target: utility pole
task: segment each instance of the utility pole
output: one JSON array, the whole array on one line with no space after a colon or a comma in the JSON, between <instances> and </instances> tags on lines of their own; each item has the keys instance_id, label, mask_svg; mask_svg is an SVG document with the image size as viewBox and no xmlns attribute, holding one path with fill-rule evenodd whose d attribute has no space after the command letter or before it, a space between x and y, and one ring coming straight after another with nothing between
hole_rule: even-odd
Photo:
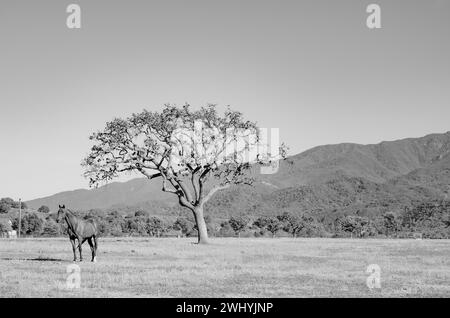
<instances>
[{"instance_id":1,"label":"utility pole","mask_svg":"<svg viewBox=\"0 0 450 318\"><path fill-rule=\"evenodd\" d=\"M18 230L19 228L18 234L19 239L21 235L21 211L22 203L21 205L21 200L19 197L19 221Z\"/></svg>"}]
</instances>

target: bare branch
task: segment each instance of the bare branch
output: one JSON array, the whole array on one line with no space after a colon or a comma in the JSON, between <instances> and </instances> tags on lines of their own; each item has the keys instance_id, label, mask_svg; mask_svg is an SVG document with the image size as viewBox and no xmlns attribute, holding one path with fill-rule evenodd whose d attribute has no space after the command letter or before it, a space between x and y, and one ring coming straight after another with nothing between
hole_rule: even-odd
<instances>
[{"instance_id":1,"label":"bare branch","mask_svg":"<svg viewBox=\"0 0 450 318\"><path fill-rule=\"evenodd\" d=\"M212 197L217 191L225 189L230 187L232 185L230 184L224 184L226 185L222 185L213 187L205 197L200 199L200 206L202 206L212 198Z\"/></svg>"},{"instance_id":2,"label":"bare branch","mask_svg":"<svg viewBox=\"0 0 450 318\"><path fill-rule=\"evenodd\" d=\"M184 183L183 180L179 179L180 178L175 178L175 180L180 187L186 198L190 203L194 203L194 201L192 197L191 193L187 187Z\"/></svg>"},{"instance_id":3,"label":"bare branch","mask_svg":"<svg viewBox=\"0 0 450 318\"><path fill-rule=\"evenodd\" d=\"M191 183L194 190L194 195L195 197L194 200L196 204L198 202L200 198L199 193L199 185L196 181L195 179L196 175L197 174L193 173L191 175Z\"/></svg>"},{"instance_id":4,"label":"bare branch","mask_svg":"<svg viewBox=\"0 0 450 318\"><path fill-rule=\"evenodd\" d=\"M163 178L162 191L170 193L173 193L178 195L180 193L177 190L167 189L166 184L166 178Z\"/></svg>"}]
</instances>

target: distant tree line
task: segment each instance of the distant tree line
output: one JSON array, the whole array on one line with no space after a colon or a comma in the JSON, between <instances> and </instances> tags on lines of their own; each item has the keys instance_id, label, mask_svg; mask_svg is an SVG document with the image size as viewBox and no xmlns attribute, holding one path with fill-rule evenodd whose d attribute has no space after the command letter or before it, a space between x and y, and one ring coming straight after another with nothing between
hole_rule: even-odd
<instances>
[{"instance_id":1,"label":"distant tree line","mask_svg":"<svg viewBox=\"0 0 450 318\"><path fill-rule=\"evenodd\" d=\"M13 199L9 198L4 198L0 199L0 214L4 214L8 213L13 209L18 209L20 205L23 208L21 209L26 209L27 207L27 205L23 202L19 203L18 201L14 201Z\"/></svg>"},{"instance_id":2,"label":"distant tree line","mask_svg":"<svg viewBox=\"0 0 450 318\"><path fill-rule=\"evenodd\" d=\"M423 238L450 238L450 201L429 201L398 211L387 212L376 216L342 215L334 218L333 222L326 223L323 218L319 219L311 213L302 213L284 212L274 216L260 216L251 218L247 216L233 216L225 220L214 220L209 216L205 217L208 235L219 237L277 237L281 236L302 237L351 237L355 238L376 237L388 237L403 238L412 237L419 232ZM197 228L193 217L181 215L168 219L151 216L148 212L141 210L125 215L116 211L91 210L77 213L85 219L94 219L97 223L102 236L141 236L160 237L164 236L197 237ZM21 234L25 236L59 236L64 234L66 230L64 221L57 225L55 213L50 213L49 207L42 207L36 212L27 212L22 215ZM13 217L12 222L12 228L18 230L18 217Z\"/></svg>"},{"instance_id":3,"label":"distant tree line","mask_svg":"<svg viewBox=\"0 0 450 318\"><path fill-rule=\"evenodd\" d=\"M394 212L387 212L374 218L351 215L346 216L342 216L336 219L332 231L334 237L371 237L378 236L402 238L412 237L416 234L420 233L423 238L432 238L437 239L446 238L450 238L450 201L431 201L421 203L413 207L405 207L403 210Z\"/></svg>"}]
</instances>

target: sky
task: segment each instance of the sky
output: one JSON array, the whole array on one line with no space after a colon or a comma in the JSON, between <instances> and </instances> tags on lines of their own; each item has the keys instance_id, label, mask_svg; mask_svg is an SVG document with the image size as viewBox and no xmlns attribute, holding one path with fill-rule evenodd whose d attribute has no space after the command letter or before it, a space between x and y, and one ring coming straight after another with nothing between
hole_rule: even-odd
<instances>
[{"instance_id":1,"label":"sky","mask_svg":"<svg viewBox=\"0 0 450 318\"><path fill-rule=\"evenodd\" d=\"M125 117L143 109L160 110L165 103L181 104L188 103L196 108L213 102L223 108L228 105L263 127L280 129L281 140L287 143L292 155L318 145L351 142L366 144L450 131L450 1L442 0L363 1L359 0L282 0L201 0L127 1L101 0L41 1L1 0L0 8L0 197L28 200L88 186L80 162L90 149L89 134L103 128L106 122L116 117ZM81 6L81 29L68 29L66 8L71 2ZM368 29L366 7L373 2L381 7L381 29Z\"/></svg>"}]
</instances>

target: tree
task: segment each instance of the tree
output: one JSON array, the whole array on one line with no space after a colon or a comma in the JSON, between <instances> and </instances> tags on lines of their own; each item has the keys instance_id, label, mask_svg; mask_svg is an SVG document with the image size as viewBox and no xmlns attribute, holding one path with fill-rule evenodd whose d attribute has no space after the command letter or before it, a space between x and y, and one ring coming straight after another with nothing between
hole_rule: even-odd
<instances>
[{"instance_id":1,"label":"tree","mask_svg":"<svg viewBox=\"0 0 450 318\"><path fill-rule=\"evenodd\" d=\"M397 232L400 228L401 224L398 218L395 213L390 212L386 212L383 216L383 223L386 233L384 233L388 236L392 234Z\"/></svg>"},{"instance_id":2,"label":"tree","mask_svg":"<svg viewBox=\"0 0 450 318\"><path fill-rule=\"evenodd\" d=\"M49 213L50 211L49 207L44 205L42 205L38 210L38 212L45 213Z\"/></svg>"},{"instance_id":3,"label":"tree","mask_svg":"<svg viewBox=\"0 0 450 318\"><path fill-rule=\"evenodd\" d=\"M135 212L134 216L137 217L148 217L148 212L141 210L139 210Z\"/></svg>"},{"instance_id":4,"label":"tree","mask_svg":"<svg viewBox=\"0 0 450 318\"><path fill-rule=\"evenodd\" d=\"M147 231L150 236L154 236L159 237L164 230L164 226L162 220L154 216L152 217L147 218Z\"/></svg>"},{"instance_id":5,"label":"tree","mask_svg":"<svg viewBox=\"0 0 450 318\"><path fill-rule=\"evenodd\" d=\"M281 229L283 228L283 223L278 219L280 218L270 217L259 217L258 219L254 221L253 225L261 229L269 231L272 235L274 237L276 233L277 232Z\"/></svg>"},{"instance_id":6,"label":"tree","mask_svg":"<svg viewBox=\"0 0 450 318\"><path fill-rule=\"evenodd\" d=\"M289 231L285 228L288 226L289 226L290 220L293 216L294 215L289 212L284 212L283 214L279 215L277 215L277 219L283 224L283 229L288 232Z\"/></svg>"},{"instance_id":7,"label":"tree","mask_svg":"<svg viewBox=\"0 0 450 318\"><path fill-rule=\"evenodd\" d=\"M12 208L18 207L18 203L11 198L7 197L8 198L4 198L0 199L0 203L6 204L7 205Z\"/></svg>"},{"instance_id":8,"label":"tree","mask_svg":"<svg viewBox=\"0 0 450 318\"><path fill-rule=\"evenodd\" d=\"M5 214L9 212L11 208L8 204L4 202L0 202L0 212L1 214Z\"/></svg>"},{"instance_id":9,"label":"tree","mask_svg":"<svg viewBox=\"0 0 450 318\"><path fill-rule=\"evenodd\" d=\"M3 205L1 204L8 206L9 208L13 208L18 209L19 207L19 201L15 201L11 198L7 197L9 198L2 198L0 201L0 205ZM21 205L22 209L27 209L27 207L26 203L22 202L21 201Z\"/></svg>"},{"instance_id":10,"label":"tree","mask_svg":"<svg viewBox=\"0 0 450 318\"><path fill-rule=\"evenodd\" d=\"M126 227L128 233L138 235L148 235L146 218L144 217L137 217L131 216L133 217L127 217L125 220Z\"/></svg>"},{"instance_id":11,"label":"tree","mask_svg":"<svg viewBox=\"0 0 450 318\"><path fill-rule=\"evenodd\" d=\"M240 216L238 217L231 217L228 222L233 230L240 236L240 234L247 226L249 222L249 219L245 217Z\"/></svg>"},{"instance_id":12,"label":"tree","mask_svg":"<svg viewBox=\"0 0 450 318\"><path fill-rule=\"evenodd\" d=\"M29 213L24 215L21 221L21 235L32 235L36 236L40 234L43 228L43 225L44 221L35 213ZM13 223L13 227L18 230L18 218L16 218Z\"/></svg>"},{"instance_id":13,"label":"tree","mask_svg":"<svg viewBox=\"0 0 450 318\"><path fill-rule=\"evenodd\" d=\"M268 222L269 217L262 216L262 217L257 218L253 223L254 226L261 229L265 229L266 226Z\"/></svg>"},{"instance_id":14,"label":"tree","mask_svg":"<svg viewBox=\"0 0 450 318\"><path fill-rule=\"evenodd\" d=\"M13 199L9 198L3 198L1 199L0 200L0 213L8 213L11 209L12 208L18 207L18 202L15 202Z\"/></svg>"},{"instance_id":15,"label":"tree","mask_svg":"<svg viewBox=\"0 0 450 318\"><path fill-rule=\"evenodd\" d=\"M58 236L60 233L60 228L59 226L53 219L49 218L44 222L43 226L42 233L43 236L47 236L51 237Z\"/></svg>"},{"instance_id":16,"label":"tree","mask_svg":"<svg viewBox=\"0 0 450 318\"><path fill-rule=\"evenodd\" d=\"M151 112L145 110L126 119L115 119L107 124L103 131L92 134L90 138L94 143L90 153L82 163L86 170L85 176L89 178L91 186L97 186L102 182L106 182L125 172L138 172L150 179L160 178L162 185L162 190L178 197L179 204L192 212L198 229L198 243L208 243L207 227L204 218L204 206L216 192L226 188L233 184L252 184L253 180L249 174L252 163L265 165L286 155L286 147L282 145L273 153L263 153L254 150L261 144L260 132L255 123L245 120L241 113L229 109L221 116L213 104L195 111L188 105L181 107L166 105L162 112Z\"/></svg>"},{"instance_id":17,"label":"tree","mask_svg":"<svg viewBox=\"0 0 450 318\"><path fill-rule=\"evenodd\" d=\"M258 218L253 222L252 226L257 228L258 230L259 228L259 235L264 235L267 230L266 225L267 227L269 217L265 216L262 216Z\"/></svg>"},{"instance_id":18,"label":"tree","mask_svg":"<svg viewBox=\"0 0 450 318\"><path fill-rule=\"evenodd\" d=\"M397 225L398 228L412 232L417 232L422 233L424 238L446 238L450 237L450 200L433 199L422 202L418 202L414 207L406 208L397 221L394 220L394 227L396 222L401 223L403 225Z\"/></svg>"},{"instance_id":19,"label":"tree","mask_svg":"<svg viewBox=\"0 0 450 318\"><path fill-rule=\"evenodd\" d=\"M352 215L348 215L346 216L342 216L337 219L336 218L335 227L338 232L350 233L351 236L356 235L356 237L362 237L373 233L374 229L371 223L367 217L363 217Z\"/></svg>"},{"instance_id":20,"label":"tree","mask_svg":"<svg viewBox=\"0 0 450 318\"><path fill-rule=\"evenodd\" d=\"M267 230L272 233L272 236L275 237L275 235L281 228L282 230L282 224L277 218L273 217L271 219L270 217L266 226Z\"/></svg>"},{"instance_id":21,"label":"tree","mask_svg":"<svg viewBox=\"0 0 450 318\"><path fill-rule=\"evenodd\" d=\"M4 232L7 232L12 230L11 225L9 219L5 219L3 218L1 219L0 220L0 234Z\"/></svg>"},{"instance_id":22,"label":"tree","mask_svg":"<svg viewBox=\"0 0 450 318\"><path fill-rule=\"evenodd\" d=\"M111 211L105 218L105 220L109 227L109 234L113 235L114 236L119 236L123 234L123 229L125 225L125 222L122 216L116 211Z\"/></svg>"},{"instance_id":23,"label":"tree","mask_svg":"<svg viewBox=\"0 0 450 318\"><path fill-rule=\"evenodd\" d=\"M172 226L174 230L179 231L184 235L186 235L193 232L194 228L194 224L189 220L188 219L183 217L178 217Z\"/></svg>"}]
</instances>

